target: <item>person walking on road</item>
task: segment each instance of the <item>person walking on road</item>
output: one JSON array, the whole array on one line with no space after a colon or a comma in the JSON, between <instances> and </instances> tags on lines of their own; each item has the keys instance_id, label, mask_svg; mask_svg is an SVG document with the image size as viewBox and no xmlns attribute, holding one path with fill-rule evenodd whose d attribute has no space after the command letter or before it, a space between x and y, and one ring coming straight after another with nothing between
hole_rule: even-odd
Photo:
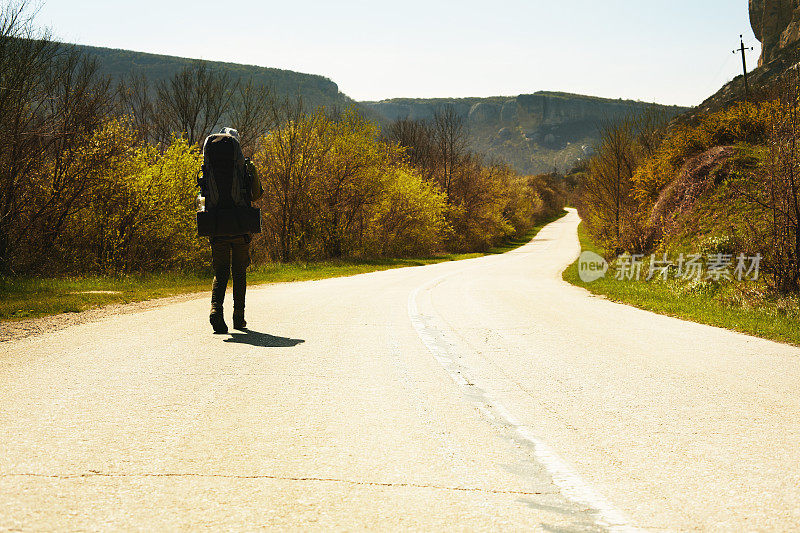
<instances>
[{"instance_id":1,"label":"person walking on road","mask_svg":"<svg viewBox=\"0 0 800 533\"><path fill-rule=\"evenodd\" d=\"M233 128L223 128L219 134L208 136L203 147L204 159L204 180L213 182L213 186L207 186L208 191L214 198L214 209L208 211L213 214L213 229L209 231L214 277L212 286L210 322L215 333L228 333L228 328L224 319L223 308L228 281L232 276L233 288L233 329L244 330L247 325L245 318L246 270L250 263L250 244L253 232L260 231L260 211L251 207L249 202L261 198L263 191L255 166L243 156L239 142L239 133ZM209 181L206 175L214 178Z\"/></svg>"}]
</instances>

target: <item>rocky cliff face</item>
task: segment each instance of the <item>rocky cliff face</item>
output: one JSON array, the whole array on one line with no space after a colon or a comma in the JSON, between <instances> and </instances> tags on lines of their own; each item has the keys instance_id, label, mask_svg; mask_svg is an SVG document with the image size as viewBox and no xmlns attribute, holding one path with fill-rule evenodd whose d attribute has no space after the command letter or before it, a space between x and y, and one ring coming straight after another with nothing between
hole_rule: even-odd
<instances>
[{"instance_id":1,"label":"rocky cliff face","mask_svg":"<svg viewBox=\"0 0 800 533\"><path fill-rule=\"evenodd\" d=\"M496 97L487 98L441 99L397 99L378 102L364 102L363 105L375 111L389 122L400 119L421 120L431 120L438 109L448 105L472 125L481 126L521 126L525 128L555 127L571 123L617 118L631 112L631 108L642 106L641 102L613 100L560 93L539 92L510 98Z\"/></svg>"},{"instance_id":2,"label":"rocky cliff face","mask_svg":"<svg viewBox=\"0 0 800 533\"><path fill-rule=\"evenodd\" d=\"M756 101L775 98L786 73L795 70L800 61L800 0L749 0L751 20L755 34L762 42L762 55L758 67L747 74L751 98ZM706 114L720 110L745 98L745 88L743 76L739 75L697 107L678 119L691 122Z\"/></svg>"},{"instance_id":3,"label":"rocky cliff face","mask_svg":"<svg viewBox=\"0 0 800 533\"><path fill-rule=\"evenodd\" d=\"M779 51L800 40L800 0L749 0L749 6L751 25L756 37L762 44L762 54L759 62L759 66L774 60Z\"/></svg>"},{"instance_id":4,"label":"rocky cliff face","mask_svg":"<svg viewBox=\"0 0 800 533\"><path fill-rule=\"evenodd\" d=\"M592 147L598 139L598 126L607 120L616 120L641 111L653 104L631 101L615 100L555 92L539 92L513 97L466 98L460 99L396 99L377 102L362 102L362 106L378 116L384 124L400 119L421 120L432 120L438 110L449 107L462 117L470 133L470 144L474 150L505 161L522 173L550 172L554 167L565 170L592 151ZM668 113L677 114L684 109L675 107L664 107Z\"/></svg>"}]
</instances>

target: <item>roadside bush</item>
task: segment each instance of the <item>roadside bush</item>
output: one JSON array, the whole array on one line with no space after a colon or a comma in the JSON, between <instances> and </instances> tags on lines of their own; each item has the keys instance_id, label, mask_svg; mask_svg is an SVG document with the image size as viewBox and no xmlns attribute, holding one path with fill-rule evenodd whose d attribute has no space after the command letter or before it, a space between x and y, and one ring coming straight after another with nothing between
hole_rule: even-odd
<instances>
[{"instance_id":1,"label":"roadside bush","mask_svg":"<svg viewBox=\"0 0 800 533\"><path fill-rule=\"evenodd\" d=\"M467 126L459 115L449 106L437 111L432 121L400 120L389 126L385 132L388 142L396 143L402 147L414 169L428 181L435 184L444 195L447 203L445 215L451 231L445 243L447 250L485 250L508 236L524 234L540 220L564 208L566 193L562 177L520 177L507 165L497 162L486 162L483 157L467 149Z\"/></svg>"},{"instance_id":2,"label":"roadside bush","mask_svg":"<svg viewBox=\"0 0 800 533\"><path fill-rule=\"evenodd\" d=\"M675 125L667 133L652 156L644 159L635 171L634 180L636 186L634 194L641 202L653 201L663 187L674 178L675 174L688 159L717 146L740 144L762 145L767 142L774 122L775 103L739 103L725 110L702 117L697 125Z\"/></svg>"},{"instance_id":3,"label":"roadside bush","mask_svg":"<svg viewBox=\"0 0 800 533\"><path fill-rule=\"evenodd\" d=\"M305 246L317 250L317 257L336 258L374 251L364 249L364 239L378 202L385 196L388 185L387 177L401 159L398 149L377 140L378 128L351 109L334 120L325 120L320 137L320 156L310 182L308 204L308 238Z\"/></svg>"},{"instance_id":4,"label":"roadside bush","mask_svg":"<svg viewBox=\"0 0 800 533\"><path fill-rule=\"evenodd\" d=\"M402 149L378 140L376 127L352 110L336 117L328 117L320 112L308 114L295 108L286 124L263 138L256 160L265 188L262 204L267 232L256 241L272 259L281 261L362 256L428 254L439 251L447 226L444 219L445 203L436 185L425 181L405 163Z\"/></svg>"},{"instance_id":5,"label":"roadside bush","mask_svg":"<svg viewBox=\"0 0 800 533\"><path fill-rule=\"evenodd\" d=\"M486 249L499 240L514 233L514 228L504 214L507 199L508 171L507 167L496 165L485 167L481 164L480 158L472 156L469 161L461 165L454 174L454 178L451 185L450 204L448 219L454 231L449 245L453 249L462 251Z\"/></svg>"},{"instance_id":6,"label":"roadside bush","mask_svg":"<svg viewBox=\"0 0 800 533\"><path fill-rule=\"evenodd\" d=\"M773 128L775 103L741 103L719 112L702 117L695 125L674 124L654 134L651 128L659 125L638 117L604 127L596 155L591 159L578 194L578 203L591 235L606 248L618 253L624 251L639 253L652 249L663 235L661 228L653 226L663 223L657 216L655 220L651 215L663 192L683 173L694 172L694 168L683 169L687 161L716 147L740 144L766 144Z\"/></svg>"},{"instance_id":7,"label":"roadside bush","mask_svg":"<svg viewBox=\"0 0 800 533\"><path fill-rule=\"evenodd\" d=\"M701 117L694 125L674 125L665 131L653 150L642 150L641 133L623 135L624 143L615 143L615 130L607 130L597 154L591 161L579 193L580 208L592 236L605 247L617 253L692 248L692 252L761 255L761 273L769 288L782 293L796 293L800 288L800 182L797 178L800 158L800 107L800 80L796 73L789 73L779 84L778 99L770 102L737 104L718 112Z\"/></svg>"},{"instance_id":8,"label":"roadside bush","mask_svg":"<svg viewBox=\"0 0 800 533\"><path fill-rule=\"evenodd\" d=\"M112 274L170 269L196 269L207 248L196 235L194 201L196 193L195 178L200 161L199 154L183 140L175 139L163 153L152 145L132 146L136 133L124 124L116 122L108 125L99 135L112 137L128 146L126 153L102 169L96 187L88 194L89 202L78 217L73 217L65 229L62 253L65 258L72 256L73 260L70 270L78 272L96 272Z\"/></svg>"},{"instance_id":9,"label":"roadside bush","mask_svg":"<svg viewBox=\"0 0 800 533\"><path fill-rule=\"evenodd\" d=\"M376 207L369 224L363 252L367 255L395 256L428 255L440 250L450 230L445 217L446 207L446 197L435 186L425 180L411 169L399 166L393 168L387 177L386 189Z\"/></svg>"}]
</instances>

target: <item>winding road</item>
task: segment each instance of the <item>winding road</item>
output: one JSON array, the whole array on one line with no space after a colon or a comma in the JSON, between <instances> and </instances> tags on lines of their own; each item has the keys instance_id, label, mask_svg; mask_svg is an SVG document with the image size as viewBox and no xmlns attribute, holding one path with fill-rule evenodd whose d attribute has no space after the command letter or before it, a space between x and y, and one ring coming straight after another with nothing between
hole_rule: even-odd
<instances>
[{"instance_id":1,"label":"winding road","mask_svg":"<svg viewBox=\"0 0 800 533\"><path fill-rule=\"evenodd\" d=\"M0 530L249 530L264 528L308 530L538 530L542 531L743 530L800 530L800 349L638 310L593 296L560 280L560 271L578 255L577 214L573 213L545 227L531 243L503 255L319 281L253 287L248 293L249 332L215 337L208 326L206 297L68 327L52 333L0 343Z\"/></svg>"}]
</instances>

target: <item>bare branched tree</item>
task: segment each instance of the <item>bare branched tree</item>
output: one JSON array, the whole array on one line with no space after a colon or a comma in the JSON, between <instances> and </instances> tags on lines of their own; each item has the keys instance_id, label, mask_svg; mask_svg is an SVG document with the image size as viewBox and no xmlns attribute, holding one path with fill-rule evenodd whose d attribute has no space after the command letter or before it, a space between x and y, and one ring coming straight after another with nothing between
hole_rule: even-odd
<instances>
[{"instance_id":1,"label":"bare branched tree","mask_svg":"<svg viewBox=\"0 0 800 533\"><path fill-rule=\"evenodd\" d=\"M643 156L650 157L654 155L660 146L666 134L669 121L670 115L665 109L654 104L646 108L640 113L632 115L633 127L636 133L638 146L641 151Z\"/></svg>"},{"instance_id":2,"label":"bare branched tree","mask_svg":"<svg viewBox=\"0 0 800 533\"><path fill-rule=\"evenodd\" d=\"M433 143L433 132L430 123L419 120L400 119L389 125L383 134L386 140L396 143L405 148L406 154L411 165L420 171L428 178L432 178L435 155L435 149Z\"/></svg>"},{"instance_id":3,"label":"bare branched tree","mask_svg":"<svg viewBox=\"0 0 800 533\"><path fill-rule=\"evenodd\" d=\"M105 146L92 142L93 137L111 114L114 106L114 94L108 78L100 75L96 61L89 59L72 47L53 42L48 34L35 31L25 2L5 6L0 14L0 118L5 130L0 139L0 270L13 271L14 265L32 261L55 245L65 222L86 204L85 194L94 176L98 161L108 156ZM27 250L27 257L19 256L22 249Z\"/></svg>"},{"instance_id":4,"label":"bare branched tree","mask_svg":"<svg viewBox=\"0 0 800 533\"><path fill-rule=\"evenodd\" d=\"M47 33L37 32L33 26L27 2L5 4L0 10L0 102L0 122L5 130L0 138L0 270L7 272L12 268L11 255L14 247L15 231L18 226L22 202L19 196L25 178L30 175L31 167L36 161L27 155L40 151L41 140L37 133L48 128L44 108L48 105L47 76L52 63L59 54L59 47L51 41Z\"/></svg>"},{"instance_id":5,"label":"bare branched tree","mask_svg":"<svg viewBox=\"0 0 800 533\"><path fill-rule=\"evenodd\" d=\"M119 89L121 109L123 113L131 117L133 125L143 140L156 140L155 121L156 114L149 81L143 73L134 73L121 83Z\"/></svg>"},{"instance_id":6,"label":"bare branched tree","mask_svg":"<svg viewBox=\"0 0 800 533\"><path fill-rule=\"evenodd\" d=\"M467 144L468 133L463 119L455 110L454 106L447 106L435 114L433 123L434 151L436 158L437 178L442 189L445 193L449 203L451 200L451 191L458 167L468 153Z\"/></svg>"},{"instance_id":7,"label":"bare branched tree","mask_svg":"<svg viewBox=\"0 0 800 533\"><path fill-rule=\"evenodd\" d=\"M254 85L251 79L244 83L240 83L235 89L230 111L230 123L240 132L242 149L248 157L256 148L257 141L276 125L274 121L275 115L273 111L275 104L272 90L268 86Z\"/></svg>"},{"instance_id":8,"label":"bare branched tree","mask_svg":"<svg viewBox=\"0 0 800 533\"><path fill-rule=\"evenodd\" d=\"M229 108L236 85L227 73L212 70L205 62L196 62L193 66L185 68L168 81L163 81L157 84L157 136L161 142L167 143L173 134L183 135L190 144L197 145L220 124L221 120Z\"/></svg>"},{"instance_id":9,"label":"bare branched tree","mask_svg":"<svg viewBox=\"0 0 800 533\"><path fill-rule=\"evenodd\" d=\"M772 106L770 120L771 128L768 141L768 154L762 167L742 179L732 181L731 185L737 196L753 207L754 219L749 225L751 236L750 248L765 255L764 268L774 289L783 292L795 292L800 290L800 73L791 69L781 79L777 89L779 96Z\"/></svg>"},{"instance_id":10,"label":"bare branched tree","mask_svg":"<svg viewBox=\"0 0 800 533\"><path fill-rule=\"evenodd\" d=\"M623 230L631 199L632 178L638 159L638 150L634 120L630 118L608 122L601 128L601 140L596 156L591 160L588 173L582 187L581 197L582 215L591 221L591 226L601 233L599 237L621 251L624 247L622 242Z\"/></svg>"}]
</instances>

